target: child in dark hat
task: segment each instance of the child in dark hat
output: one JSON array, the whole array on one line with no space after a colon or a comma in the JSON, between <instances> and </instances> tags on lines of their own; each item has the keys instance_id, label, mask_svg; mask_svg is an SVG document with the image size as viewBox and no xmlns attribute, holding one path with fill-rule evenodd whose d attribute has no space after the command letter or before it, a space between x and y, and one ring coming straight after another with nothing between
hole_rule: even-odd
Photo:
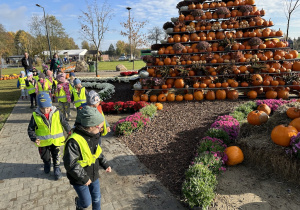
<instances>
[{"instance_id":1,"label":"child in dark hat","mask_svg":"<svg viewBox=\"0 0 300 210\"><path fill-rule=\"evenodd\" d=\"M75 84L74 83L75 77L75 73L74 72L70 72L69 76L70 76L68 80L72 87L74 88Z\"/></svg>"},{"instance_id":2,"label":"child in dark hat","mask_svg":"<svg viewBox=\"0 0 300 210\"><path fill-rule=\"evenodd\" d=\"M74 81L74 87L72 91L72 95L71 100L74 104L77 109L81 106L85 106L86 104L86 96L88 93L88 91L84 88L86 87L82 87L81 82L77 77Z\"/></svg>"},{"instance_id":3,"label":"child in dark hat","mask_svg":"<svg viewBox=\"0 0 300 210\"><path fill-rule=\"evenodd\" d=\"M59 159L60 151L60 146L64 145L65 138L63 132L63 127L67 133L71 134L71 128L63 116L60 112L56 107L52 105L51 99L49 94L45 92L41 92L37 98L38 108L34 111L29 124L28 129L28 134L32 142L38 147L40 156L44 163L44 171L47 175L50 171L51 165L51 157L52 155L53 163L55 180L62 178L60 167L60 157Z\"/></svg>"},{"instance_id":4,"label":"child in dark hat","mask_svg":"<svg viewBox=\"0 0 300 210\"><path fill-rule=\"evenodd\" d=\"M63 160L67 173L67 177L78 195L75 199L76 203L76 209L82 209L86 208L92 204L92 209L97 210L101 210L101 196L98 171L101 166L107 172L111 172L111 168L103 154L100 146L98 142L100 135L100 131L104 123L104 119L97 109L93 107L86 106L77 111L80 118L80 125L76 126L72 135L67 139L64 151Z\"/></svg>"},{"instance_id":5,"label":"child in dark hat","mask_svg":"<svg viewBox=\"0 0 300 210\"><path fill-rule=\"evenodd\" d=\"M44 73L40 73L39 75L39 79L36 86L36 94L38 95L42 92L47 92L50 96L51 98L51 87L50 83L46 80L45 75Z\"/></svg>"}]
</instances>

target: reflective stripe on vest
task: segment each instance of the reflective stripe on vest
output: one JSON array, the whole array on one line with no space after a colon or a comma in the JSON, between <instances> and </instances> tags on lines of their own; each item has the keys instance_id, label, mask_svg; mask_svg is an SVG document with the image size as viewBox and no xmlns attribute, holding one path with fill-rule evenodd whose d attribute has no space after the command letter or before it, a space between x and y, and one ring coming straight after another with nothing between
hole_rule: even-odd
<instances>
[{"instance_id":1,"label":"reflective stripe on vest","mask_svg":"<svg viewBox=\"0 0 300 210\"><path fill-rule=\"evenodd\" d=\"M73 92L75 106L76 108L80 106L81 106L82 103L86 103L85 87L82 87L81 90L80 94L78 97L78 93L76 88L74 88L72 92Z\"/></svg>"},{"instance_id":2,"label":"reflective stripe on vest","mask_svg":"<svg viewBox=\"0 0 300 210\"><path fill-rule=\"evenodd\" d=\"M28 91L28 94L32 94L35 93L35 87L31 84L33 83L29 83L29 85L30 86L26 87Z\"/></svg>"},{"instance_id":3,"label":"reflective stripe on vest","mask_svg":"<svg viewBox=\"0 0 300 210\"><path fill-rule=\"evenodd\" d=\"M99 144L98 144L95 155L94 153L93 155L92 153L87 142L86 141L82 136L76 133L74 133L68 138L67 142L69 139L73 139L78 143L82 157L82 160L78 160L77 163L78 163L82 166L80 167L92 166L90 165L95 164L96 160L100 155L102 151L102 150ZM65 147L64 150L65 152Z\"/></svg>"},{"instance_id":4,"label":"reflective stripe on vest","mask_svg":"<svg viewBox=\"0 0 300 210\"><path fill-rule=\"evenodd\" d=\"M103 113L101 113L104 118L103 133L102 131L101 136L104 136L108 133L107 130L106 122L105 117L103 111L101 112Z\"/></svg>"},{"instance_id":5,"label":"reflective stripe on vest","mask_svg":"<svg viewBox=\"0 0 300 210\"><path fill-rule=\"evenodd\" d=\"M37 137L40 141L40 145L36 145L36 146L41 147L49 146L53 144L56 146L60 146L64 145L64 142L65 138L63 132L63 128L60 121L60 117L59 112L55 112L49 120L51 120L51 123L49 127L45 124L42 117L36 114L36 112L33 112L33 116L35 121L37 125L37 127L35 131Z\"/></svg>"},{"instance_id":6,"label":"reflective stripe on vest","mask_svg":"<svg viewBox=\"0 0 300 210\"><path fill-rule=\"evenodd\" d=\"M25 79L27 79L27 77L22 77L24 78L19 77L18 79L19 81L20 87L19 85L20 89L22 89L26 88Z\"/></svg>"},{"instance_id":7,"label":"reflective stripe on vest","mask_svg":"<svg viewBox=\"0 0 300 210\"><path fill-rule=\"evenodd\" d=\"M38 89L39 95L41 92L45 92L49 93L50 92L49 89L49 84L47 80L44 80L44 90L40 82L38 82Z\"/></svg>"}]
</instances>

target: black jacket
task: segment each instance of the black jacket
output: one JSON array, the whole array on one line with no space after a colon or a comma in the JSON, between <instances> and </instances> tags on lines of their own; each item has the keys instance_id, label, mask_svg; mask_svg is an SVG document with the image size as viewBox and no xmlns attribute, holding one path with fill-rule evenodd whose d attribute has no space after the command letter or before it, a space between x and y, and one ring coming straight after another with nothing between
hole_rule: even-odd
<instances>
[{"instance_id":1,"label":"black jacket","mask_svg":"<svg viewBox=\"0 0 300 210\"><path fill-rule=\"evenodd\" d=\"M27 70L31 69L32 71L33 67L33 61L31 57L28 57L28 65L24 56L21 60L22 66L23 66L25 70Z\"/></svg>"},{"instance_id":2,"label":"black jacket","mask_svg":"<svg viewBox=\"0 0 300 210\"><path fill-rule=\"evenodd\" d=\"M53 58L51 61L50 66L50 70L54 72L59 68L55 68L55 62L58 61ZM63 67L63 63L61 58L58 58L60 68L61 67Z\"/></svg>"},{"instance_id":3,"label":"black jacket","mask_svg":"<svg viewBox=\"0 0 300 210\"><path fill-rule=\"evenodd\" d=\"M69 180L71 185L83 185L87 183L89 179L93 182L99 178L99 173L100 165L104 169L108 169L109 165L106 159L102 153L93 165L82 168L81 166L77 161L82 159L82 155L80 151L80 148L77 142L72 138L67 141L65 147L63 159L64 163L67 173L67 177ZM87 142L93 155L95 153L98 146L99 146L99 142L100 134L93 134L89 133L85 130L84 130L82 126L76 126L74 132L82 136Z\"/></svg>"},{"instance_id":4,"label":"black jacket","mask_svg":"<svg viewBox=\"0 0 300 210\"><path fill-rule=\"evenodd\" d=\"M30 83L35 87L37 83L37 82L33 77L31 81L28 80L28 78L26 79L25 80L26 87L29 87Z\"/></svg>"},{"instance_id":5,"label":"black jacket","mask_svg":"<svg viewBox=\"0 0 300 210\"><path fill-rule=\"evenodd\" d=\"M68 123L65 119L64 117L60 112L55 106L53 106L52 105L50 114L49 117L50 120L52 116L55 112L59 112L60 116L60 121L65 130L65 131L69 133L71 130L71 128ZM31 141L35 142L37 138L36 137L35 130L37 127L37 125L35 121L33 116L32 115L30 122L28 126L28 135L31 140ZM37 114L41 116L44 122L47 126L49 126L49 122L46 118L43 113L42 114L40 110L38 107L35 111Z\"/></svg>"}]
</instances>

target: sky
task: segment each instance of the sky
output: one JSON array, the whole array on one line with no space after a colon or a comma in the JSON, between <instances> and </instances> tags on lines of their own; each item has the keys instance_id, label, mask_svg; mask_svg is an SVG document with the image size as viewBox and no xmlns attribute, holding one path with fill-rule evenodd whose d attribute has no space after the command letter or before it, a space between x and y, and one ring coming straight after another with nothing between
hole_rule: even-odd
<instances>
[{"instance_id":1,"label":"sky","mask_svg":"<svg viewBox=\"0 0 300 210\"><path fill-rule=\"evenodd\" d=\"M68 35L73 38L76 44L80 47L83 40L79 32L80 28L78 16L82 14L82 11L86 11L86 5L85 0L0 0L0 23L3 24L6 30L15 32L20 29L30 32L29 25L32 15L38 15L43 16L43 9L34 5L39 4L45 8L46 14L53 15L62 23ZM177 3L181 0L130 0L107 0L113 10L113 16L110 22L110 30L106 33L103 41L101 45L101 50L107 50L110 44L114 44L115 45L118 40L128 41L128 38L120 35L120 31L122 30L120 23L128 21L128 11L126 7L131 7L131 16L135 18L138 21L148 21L143 33L156 26L162 27L165 22L170 21L170 17L178 17L178 11L176 8ZM286 19L284 11L284 0L256 0L257 9L265 8L266 14L265 19L271 19L275 25L273 29L278 30L279 28L284 32L286 32L287 19ZM289 33L291 38L300 37L300 6L293 14L290 25L290 29ZM102 4L103 0L98 0L100 6Z\"/></svg>"}]
</instances>

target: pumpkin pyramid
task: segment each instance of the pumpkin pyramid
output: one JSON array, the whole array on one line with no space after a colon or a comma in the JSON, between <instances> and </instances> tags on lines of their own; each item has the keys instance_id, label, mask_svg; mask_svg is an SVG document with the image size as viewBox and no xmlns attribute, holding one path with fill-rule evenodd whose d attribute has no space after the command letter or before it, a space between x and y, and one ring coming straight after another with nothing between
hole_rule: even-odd
<instances>
[{"instance_id":1,"label":"pumpkin pyramid","mask_svg":"<svg viewBox=\"0 0 300 210\"><path fill-rule=\"evenodd\" d=\"M166 22L163 27L169 37L165 40L161 40L161 44L151 45L152 55L148 55L143 58L147 65L144 70L140 72L140 84L135 86L134 100L140 100L142 94L150 94L150 101L198 100L233 99L240 97L247 97L254 99L258 97L267 98L280 98L287 99L291 96L298 96L300 88L299 83L300 64L297 51L288 47L288 42L283 41L283 31L270 29L274 26L273 21L264 19L265 10L257 8L254 0L217 1L207 1L192 0L178 2L179 17L171 18L171 22Z\"/></svg>"}]
</instances>

